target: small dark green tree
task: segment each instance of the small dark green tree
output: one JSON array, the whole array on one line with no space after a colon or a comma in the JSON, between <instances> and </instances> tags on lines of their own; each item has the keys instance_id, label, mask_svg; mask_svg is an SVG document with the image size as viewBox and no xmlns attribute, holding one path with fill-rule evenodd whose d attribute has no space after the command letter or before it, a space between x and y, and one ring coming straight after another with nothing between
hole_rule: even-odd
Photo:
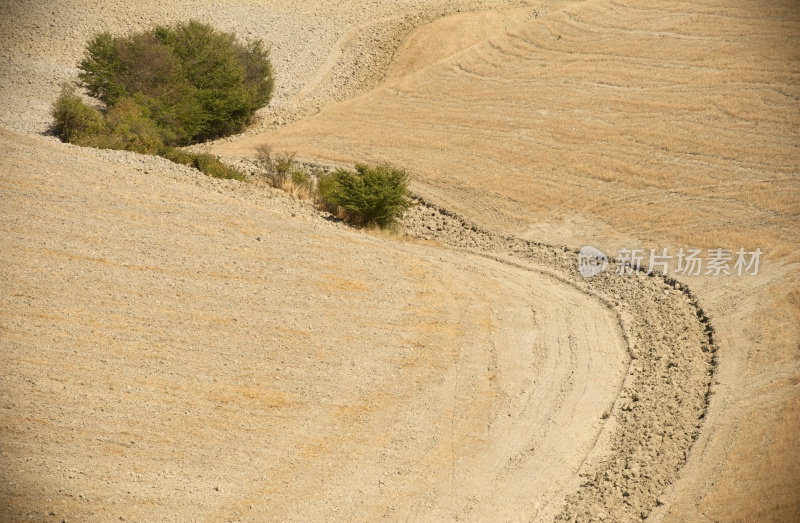
<instances>
[{"instance_id":1,"label":"small dark green tree","mask_svg":"<svg viewBox=\"0 0 800 523\"><path fill-rule=\"evenodd\" d=\"M407 189L409 178L405 171L386 164L371 166L358 164L355 172L339 169L321 179L319 185L320 198L325 202L343 209L360 225L377 225L382 228L391 225L398 214L412 205Z\"/></svg>"}]
</instances>

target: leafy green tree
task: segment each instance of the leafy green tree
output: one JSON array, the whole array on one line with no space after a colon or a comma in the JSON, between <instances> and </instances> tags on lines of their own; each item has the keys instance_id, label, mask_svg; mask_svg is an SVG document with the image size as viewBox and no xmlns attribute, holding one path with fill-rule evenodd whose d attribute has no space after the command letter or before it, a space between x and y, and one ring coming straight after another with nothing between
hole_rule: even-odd
<instances>
[{"instance_id":1,"label":"leafy green tree","mask_svg":"<svg viewBox=\"0 0 800 523\"><path fill-rule=\"evenodd\" d=\"M193 166L214 177L244 179L242 174L209 155L177 151L176 147L240 132L251 120L256 110L269 103L274 86L273 73L268 50L260 40L240 44L233 33L221 32L206 24L191 21L171 27L163 26L125 36L114 36L107 32L96 35L88 43L85 56L80 64L79 80L86 92L106 106L102 112L86 104L72 87L66 86L53 107L53 130L62 140L84 146L129 150L149 154L158 154L174 161Z\"/></svg>"},{"instance_id":2,"label":"leafy green tree","mask_svg":"<svg viewBox=\"0 0 800 523\"><path fill-rule=\"evenodd\" d=\"M141 108L141 113L154 122L165 145L179 146L240 132L250 122L255 111L269 102L274 87L273 72L268 50L260 40L244 43L237 42L234 34L219 31L206 24L193 21L171 27L161 26L147 31L126 36L114 36L107 32L96 35L88 44L86 54L79 67L81 84L89 95L102 101L108 111L124 101L131 101Z\"/></svg>"}]
</instances>

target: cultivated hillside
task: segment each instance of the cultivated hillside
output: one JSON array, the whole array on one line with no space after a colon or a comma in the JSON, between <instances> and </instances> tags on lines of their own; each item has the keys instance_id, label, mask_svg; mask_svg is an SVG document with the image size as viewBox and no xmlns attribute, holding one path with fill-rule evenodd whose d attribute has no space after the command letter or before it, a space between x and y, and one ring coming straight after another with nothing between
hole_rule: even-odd
<instances>
[{"instance_id":1,"label":"cultivated hillside","mask_svg":"<svg viewBox=\"0 0 800 523\"><path fill-rule=\"evenodd\" d=\"M580 484L575 472L583 466L611 469L633 449L610 428L619 424L627 435L644 435L655 419L674 440L659 456L642 456L641 466L656 476L681 462L705 406L709 353L694 308L682 294L658 282L617 282L604 278L588 288L574 272L573 257L547 248L481 237L478 252L353 232L282 193L254 185L216 181L163 160L125 153L89 151L3 130L2 227L3 429L2 500L6 516L40 519L51 513L81 519L198 517L204 519L259 519L267 514L287 519L483 516L529 514L551 519ZM609 415L632 398L650 407L647 418ZM683 372L676 381L660 378L655 355L680 364ZM634 507L644 511L657 493L645 486ZM681 399L673 413L656 406L667 394ZM672 311L674 318L638 314L638 308ZM625 305L611 306L617 293L626 294ZM464 229L449 234L452 243L464 239ZM640 344L650 345L653 354L638 353Z\"/></svg>"},{"instance_id":2,"label":"cultivated hillside","mask_svg":"<svg viewBox=\"0 0 800 523\"><path fill-rule=\"evenodd\" d=\"M0 520L232 520L517 519L788 520L800 514L797 428L800 424L800 283L797 270L800 100L800 10L791 2L565 2L391 1L184 0L170 4L105 0L51 4L23 0L0 4L0 343ZM159 158L68 146L47 135L49 108L63 80L74 80L85 41L97 31L124 32L191 17L271 44L278 81L275 99L245 134L201 147L238 162L264 143L317 163L390 160L411 170L414 191L426 200L403 218L405 236L360 232L264 184L217 181ZM606 273L587 280L578 273L575 250L589 243L612 257L622 248L762 248L759 275L651 277Z\"/></svg>"},{"instance_id":3,"label":"cultivated hillside","mask_svg":"<svg viewBox=\"0 0 800 523\"><path fill-rule=\"evenodd\" d=\"M590 244L613 256L621 249L668 250L675 258L681 248L763 250L766 256L757 277L680 276L697 292L716 329L720 359L704 431L678 484L657 513L687 519L760 518L770 514L792 519L798 513L797 430L800 414L800 283L797 273L800 196L800 81L799 68L800 10L795 2L626 2L590 1L529 8L516 24L499 27L483 42L459 49L441 44L468 40L485 15L458 15L420 28L400 47L389 81L368 94L327 108L319 115L277 131L220 144L212 150L228 156L250 155L254 144L263 142L310 157L337 161L388 160L409 167L419 193L491 230L575 248ZM421 58L423 68L414 64L420 48L443 50Z\"/></svg>"}]
</instances>

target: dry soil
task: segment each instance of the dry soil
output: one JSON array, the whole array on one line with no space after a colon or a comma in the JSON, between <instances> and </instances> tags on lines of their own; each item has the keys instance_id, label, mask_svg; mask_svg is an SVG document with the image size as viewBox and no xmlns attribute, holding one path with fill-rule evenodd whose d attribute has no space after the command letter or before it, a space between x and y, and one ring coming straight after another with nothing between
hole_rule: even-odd
<instances>
[{"instance_id":1,"label":"dry soil","mask_svg":"<svg viewBox=\"0 0 800 523\"><path fill-rule=\"evenodd\" d=\"M10 520L316 520L320 519L511 520L709 520L798 519L800 400L800 284L796 267L800 150L800 11L792 2L549 2L338 1L104 2L0 3L0 301L0 516ZM271 43L279 83L275 99L246 134L203 147L237 162L265 143L315 162L393 161L412 171L414 191L427 201L404 215L402 236L355 231L289 195L255 184L217 181L157 158L72 147L47 136L49 109L62 81L74 80L85 40L101 29L118 33L190 17ZM618 248L761 247L766 253L758 276L667 278L606 273L587 280L578 275L575 249L590 243L613 255Z\"/></svg>"}]
</instances>

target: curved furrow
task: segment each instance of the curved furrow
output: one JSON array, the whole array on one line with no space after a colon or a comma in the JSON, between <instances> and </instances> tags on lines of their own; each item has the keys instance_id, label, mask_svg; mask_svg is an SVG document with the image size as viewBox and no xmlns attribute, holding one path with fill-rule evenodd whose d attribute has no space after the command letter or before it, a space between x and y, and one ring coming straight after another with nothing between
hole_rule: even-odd
<instances>
[{"instance_id":1,"label":"curved furrow","mask_svg":"<svg viewBox=\"0 0 800 523\"><path fill-rule=\"evenodd\" d=\"M2 366L9 371L3 382L2 452L8 459L0 469L10 486L2 495L4 513L45 516L50 509L82 520L103 512L119 499L121 517L151 519L188 513L211 520L269 513L290 520L396 517L447 518L494 513L554 512L577 482L575 471L596 442L604 411L614 402L625 371L627 348L616 318L603 302L547 274L464 251L383 239L334 224L290 198L246 184L216 181L164 160L122 152L85 150L2 131L0 141L5 166L0 187L7 210L0 223L3 250ZM42 488L60 489L64 496L38 495ZM57 372L50 368L54 359L65 362ZM38 436L33 443L24 435L35 429Z\"/></svg>"},{"instance_id":2,"label":"curved furrow","mask_svg":"<svg viewBox=\"0 0 800 523\"><path fill-rule=\"evenodd\" d=\"M624 379L619 381L602 417L606 431L594 433L596 446L578 454L581 459L572 471L575 478L584 478L580 485L574 484L565 504L539 505L531 513L543 520L558 518L566 521L601 516L621 520L645 518L658 503L658 498L675 479L698 435L706 410L714 364L714 344L708 320L689 291L664 278L603 273L591 279L583 279L577 271L577 253L565 248L555 248L513 237L492 234L446 211L428 205L419 207L404 219L405 226L412 233L475 252L510 265L542 271L553 276L562 284L572 286L604 303L618 319L631 361ZM567 333L568 341L554 342L555 346L565 348L558 358L568 361L576 354L570 351L570 329L561 328L560 333ZM567 384L595 384L596 376L578 373L568 376ZM595 356L594 367L600 362L613 365L600 354L589 351ZM563 309L559 311L562 321L576 312ZM585 338L596 343L604 337L596 334ZM574 413L576 419L584 419L589 413ZM526 479L520 477L515 481L534 481L529 474ZM510 253L499 257L499 252Z\"/></svg>"}]
</instances>

